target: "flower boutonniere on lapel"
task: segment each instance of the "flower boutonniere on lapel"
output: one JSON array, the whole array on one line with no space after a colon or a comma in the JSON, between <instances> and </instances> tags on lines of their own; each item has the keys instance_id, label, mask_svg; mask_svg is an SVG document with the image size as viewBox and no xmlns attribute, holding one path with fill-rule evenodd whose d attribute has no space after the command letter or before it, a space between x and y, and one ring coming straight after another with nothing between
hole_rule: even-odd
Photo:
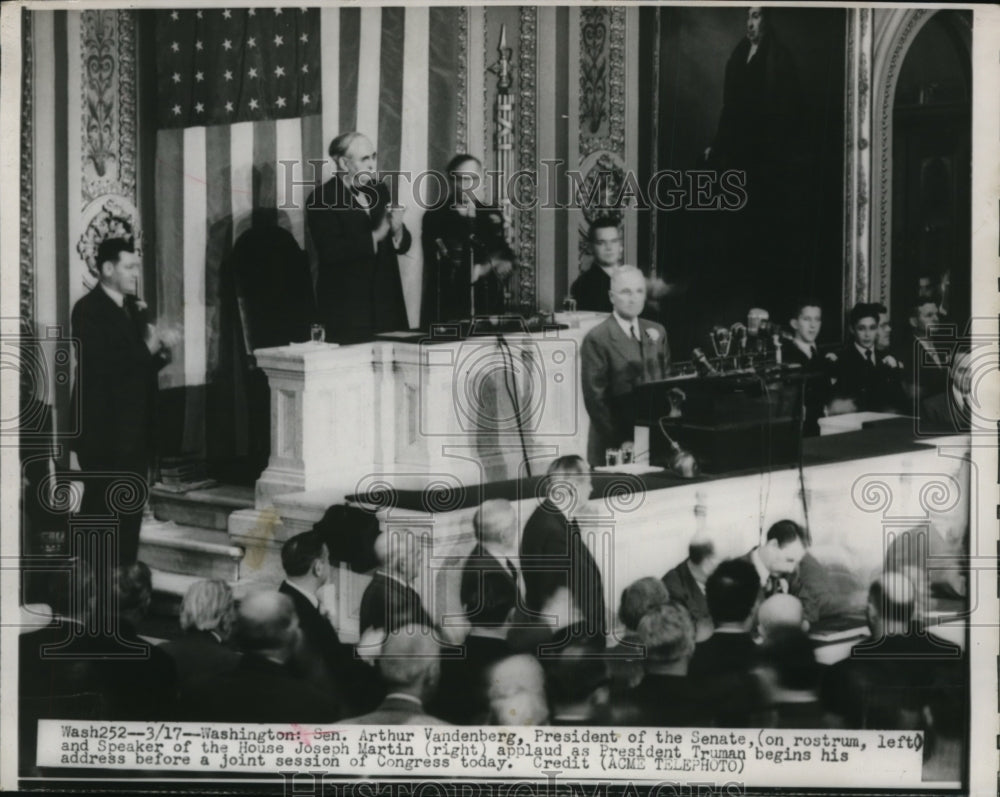
<instances>
[{"instance_id":1,"label":"flower boutonniere on lapel","mask_svg":"<svg viewBox=\"0 0 1000 797\"><path fill-rule=\"evenodd\" d=\"M658 342L661 336L659 332L656 328L652 327L648 327L646 330L646 335L649 340L654 344Z\"/></svg>"}]
</instances>

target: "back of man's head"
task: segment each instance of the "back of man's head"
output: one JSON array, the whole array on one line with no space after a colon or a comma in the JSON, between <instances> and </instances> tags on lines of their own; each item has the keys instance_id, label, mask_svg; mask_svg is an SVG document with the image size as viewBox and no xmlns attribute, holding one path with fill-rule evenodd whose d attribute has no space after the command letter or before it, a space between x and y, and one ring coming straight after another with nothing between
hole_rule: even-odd
<instances>
[{"instance_id":1,"label":"back of man's head","mask_svg":"<svg viewBox=\"0 0 1000 797\"><path fill-rule=\"evenodd\" d=\"M867 606L869 624L874 634L878 636L885 634L904 634L910 631L916 616L916 590L912 581L908 575L897 571L888 571L870 585Z\"/></svg>"},{"instance_id":2,"label":"back of man's head","mask_svg":"<svg viewBox=\"0 0 1000 797\"><path fill-rule=\"evenodd\" d=\"M520 654L503 659L491 667L487 675L487 694L491 709L492 722L499 725L522 725L531 726L547 724L549 713L545 685L545 672L535 656Z\"/></svg>"},{"instance_id":3,"label":"back of man's head","mask_svg":"<svg viewBox=\"0 0 1000 797\"><path fill-rule=\"evenodd\" d=\"M555 718L582 720L598 720L606 708L609 696L609 678L606 660L584 645L575 643L565 647L554 657L545 661L546 687Z\"/></svg>"},{"instance_id":4,"label":"back of man's head","mask_svg":"<svg viewBox=\"0 0 1000 797\"><path fill-rule=\"evenodd\" d=\"M619 618L628 630L633 631L637 630L640 622L647 613L668 603L669 595L662 581L652 577L645 577L635 581L623 590L619 607Z\"/></svg>"},{"instance_id":5,"label":"back of man's head","mask_svg":"<svg viewBox=\"0 0 1000 797\"><path fill-rule=\"evenodd\" d=\"M378 661L378 667L388 692L403 692L424 699L428 697L437 685L440 671L440 649L431 629L415 625L405 625L386 635Z\"/></svg>"},{"instance_id":6,"label":"back of man's head","mask_svg":"<svg viewBox=\"0 0 1000 797\"><path fill-rule=\"evenodd\" d=\"M757 616L758 623L762 636L766 639L775 632L787 629L807 630L808 623L804 618L804 610L801 602L797 597L783 593L775 593L762 602L758 609Z\"/></svg>"},{"instance_id":7,"label":"back of man's head","mask_svg":"<svg viewBox=\"0 0 1000 797\"><path fill-rule=\"evenodd\" d=\"M136 625L145 616L152 598L152 586L151 571L145 563L137 561L131 564L119 566L116 571L115 587L116 603L121 616Z\"/></svg>"},{"instance_id":8,"label":"back of man's head","mask_svg":"<svg viewBox=\"0 0 1000 797\"><path fill-rule=\"evenodd\" d=\"M640 639L645 647L647 662L652 665L664 665L687 661L694 652L695 638L694 624L690 614L686 608L676 603L668 603L646 614L639 623L638 628Z\"/></svg>"},{"instance_id":9,"label":"back of man's head","mask_svg":"<svg viewBox=\"0 0 1000 797\"><path fill-rule=\"evenodd\" d=\"M227 638L231 630L234 612L234 601L232 591L228 584L220 579L206 579L194 583L188 589L182 601L179 623L183 631L215 631L223 640Z\"/></svg>"},{"instance_id":10,"label":"back of man's head","mask_svg":"<svg viewBox=\"0 0 1000 797\"><path fill-rule=\"evenodd\" d=\"M237 611L234 635L238 647L245 653L255 653L281 663L287 662L294 652L298 641L298 624L294 605L289 597L275 591L264 590L252 593L242 600Z\"/></svg>"},{"instance_id":11,"label":"back of man's head","mask_svg":"<svg viewBox=\"0 0 1000 797\"><path fill-rule=\"evenodd\" d=\"M776 541L780 548L799 540L804 545L808 545L808 540L806 532L804 528L794 521L788 519L775 522L768 530L766 537L766 541Z\"/></svg>"},{"instance_id":12,"label":"back of man's head","mask_svg":"<svg viewBox=\"0 0 1000 797\"><path fill-rule=\"evenodd\" d=\"M327 557L324 539L322 534L314 530L310 530L296 535L288 539L283 545L281 551L282 566L287 576L291 578L297 578L307 575L316 561Z\"/></svg>"},{"instance_id":13,"label":"back of man's head","mask_svg":"<svg viewBox=\"0 0 1000 797\"><path fill-rule=\"evenodd\" d=\"M484 543L497 545L503 547L510 547L516 540L516 515L510 502L504 499L491 499L483 502L476 512L473 518L474 531L478 540Z\"/></svg>"},{"instance_id":14,"label":"back of man's head","mask_svg":"<svg viewBox=\"0 0 1000 797\"><path fill-rule=\"evenodd\" d=\"M710 614L716 626L727 624L748 624L757 601L760 589L760 580L754 565L744 559L734 559L722 562L708 579L706 583L706 598Z\"/></svg>"}]
</instances>

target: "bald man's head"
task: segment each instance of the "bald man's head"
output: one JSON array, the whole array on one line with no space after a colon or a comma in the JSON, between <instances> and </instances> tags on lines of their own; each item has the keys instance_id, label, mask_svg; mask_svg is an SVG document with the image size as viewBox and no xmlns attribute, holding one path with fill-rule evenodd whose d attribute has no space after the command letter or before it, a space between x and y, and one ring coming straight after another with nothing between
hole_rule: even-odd
<instances>
[{"instance_id":1,"label":"bald man's head","mask_svg":"<svg viewBox=\"0 0 1000 797\"><path fill-rule=\"evenodd\" d=\"M797 597L782 593L776 593L763 601L758 609L758 622L762 636L766 639L773 635L778 629L788 629L807 630L808 624L805 620L802 603Z\"/></svg>"},{"instance_id":2,"label":"bald man's head","mask_svg":"<svg viewBox=\"0 0 1000 797\"><path fill-rule=\"evenodd\" d=\"M418 532L408 528L396 528L380 534L374 541L374 550L376 558L384 569L407 583L414 581L419 574L423 556L422 543Z\"/></svg>"},{"instance_id":3,"label":"bald man's head","mask_svg":"<svg viewBox=\"0 0 1000 797\"><path fill-rule=\"evenodd\" d=\"M387 634L377 664L389 691L405 692L423 699L431 694L438 684L440 647L431 629L421 626L407 625Z\"/></svg>"},{"instance_id":4,"label":"bald man's head","mask_svg":"<svg viewBox=\"0 0 1000 797\"><path fill-rule=\"evenodd\" d=\"M283 663L290 659L298 643L299 629L294 605L288 596L274 591L259 591L249 595L241 601L237 614L235 628L235 638L240 649L245 652L253 652Z\"/></svg>"},{"instance_id":5,"label":"bald man's head","mask_svg":"<svg viewBox=\"0 0 1000 797\"><path fill-rule=\"evenodd\" d=\"M886 634L904 634L910 631L917 612L916 600L917 592L909 574L897 571L888 571L872 583L869 590L867 608L868 620L873 636L880 637Z\"/></svg>"},{"instance_id":6,"label":"bald man's head","mask_svg":"<svg viewBox=\"0 0 1000 797\"><path fill-rule=\"evenodd\" d=\"M504 725L542 725L548 722L548 710L545 687L545 676L543 668L536 658L530 655L521 654L505 658L494 665L487 675L487 687L493 723Z\"/></svg>"},{"instance_id":7,"label":"bald man's head","mask_svg":"<svg viewBox=\"0 0 1000 797\"><path fill-rule=\"evenodd\" d=\"M501 547L509 547L514 544L516 536L516 517L513 507L510 502L504 499L491 499L484 502L477 510L473 519L473 524L477 538L482 542L495 544Z\"/></svg>"}]
</instances>

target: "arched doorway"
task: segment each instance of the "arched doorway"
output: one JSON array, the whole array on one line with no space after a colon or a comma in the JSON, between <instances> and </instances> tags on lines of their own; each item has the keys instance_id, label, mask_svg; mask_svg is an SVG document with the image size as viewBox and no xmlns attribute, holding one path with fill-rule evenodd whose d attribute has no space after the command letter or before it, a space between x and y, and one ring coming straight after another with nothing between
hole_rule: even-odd
<instances>
[{"instance_id":1,"label":"arched doorway","mask_svg":"<svg viewBox=\"0 0 1000 797\"><path fill-rule=\"evenodd\" d=\"M944 9L932 15L916 34L900 68L892 109L892 238L890 310L898 328L907 326L910 308L918 293L935 296L940 302L943 319L956 324L960 334L968 323L970 295L971 108L971 12Z\"/></svg>"}]
</instances>

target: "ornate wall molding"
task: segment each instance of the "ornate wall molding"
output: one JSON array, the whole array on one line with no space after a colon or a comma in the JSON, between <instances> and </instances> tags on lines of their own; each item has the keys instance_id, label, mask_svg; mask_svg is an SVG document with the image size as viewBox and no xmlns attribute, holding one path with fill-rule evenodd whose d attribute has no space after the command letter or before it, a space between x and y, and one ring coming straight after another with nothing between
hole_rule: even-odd
<instances>
[{"instance_id":1,"label":"ornate wall molding","mask_svg":"<svg viewBox=\"0 0 1000 797\"><path fill-rule=\"evenodd\" d=\"M469 9L466 5L458 8L458 32L457 73L457 95L455 135L456 143L455 152L469 152L468 139L468 90L469 18Z\"/></svg>"},{"instance_id":2,"label":"ornate wall molding","mask_svg":"<svg viewBox=\"0 0 1000 797\"><path fill-rule=\"evenodd\" d=\"M577 133L579 162L585 191L581 200L589 196L589 189L603 179L606 189L601 192L602 197L615 197L624 179L626 127L626 83L625 72L626 8L594 6L581 8L579 34L579 84L580 100L579 121ZM590 221L598 215L610 215L622 218L622 211L605 207L584 207L581 202L582 213L578 217L576 248L578 264L581 268L591 254L587 234Z\"/></svg>"},{"instance_id":3,"label":"ornate wall molding","mask_svg":"<svg viewBox=\"0 0 1000 797\"><path fill-rule=\"evenodd\" d=\"M877 174L876 195L871 209L878 214L873 221L875 239L872 246L869 288L869 300L887 303L890 298L892 215L892 174L893 102L900 68L916 34L931 17L933 10L920 9L876 9L873 13L873 27L874 49L871 83L875 88L873 107L873 129L871 155L871 167Z\"/></svg>"},{"instance_id":4,"label":"ornate wall molding","mask_svg":"<svg viewBox=\"0 0 1000 797\"><path fill-rule=\"evenodd\" d=\"M126 10L89 10L81 13L82 118L81 123L81 179L82 201L84 205L103 195L116 194L127 197L134 202L136 186L136 42L134 13Z\"/></svg>"},{"instance_id":5,"label":"ornate wall molding","mask_svg":"<svg viewBox=\"0 0 1000 797\"><path fill-rule=\"evenodd\" d=\"M537 152L536 102L537 98L537 6L522 6L520 10L518 60L519 69L517 131L518 168L533 173L537 168L538 161ZM522 265L518 289L518 301L522 307L534 307L536 298L537 256L536 229L538 208L528 211L518 212L517 237L519 258ZM531 268L522 267L529 263Z\"/></svg>"},{"instance_id":6,"label":"ornate wall molding","mask_svg":"<svg viewBox=\"0 0 1000 797\"><path fill-rule=\"evenodd\" d=\"M844 200L844 264L843 305L845 309L861 301L867 301L869 294L869 275L868 270L870 243L871 149L870 78L869 69L872 53L871 9L849 9L847 13L846 52Z\"/></svg>"},{"instance_id":7,"label":"ornate wall molding","mask_svg":"<svg viewBox=\"0 0 1000 797\"><path fill-rule=\"evenodd\" d=\"M19 234L20 294L20 312L22 327L33 328L35 298L34 293L35 268L34 255L34 233L33 114L34 65L32 11L22 10L21 19L22 73L20 157L20 230Z\"/></svg>"}]
</instances>

